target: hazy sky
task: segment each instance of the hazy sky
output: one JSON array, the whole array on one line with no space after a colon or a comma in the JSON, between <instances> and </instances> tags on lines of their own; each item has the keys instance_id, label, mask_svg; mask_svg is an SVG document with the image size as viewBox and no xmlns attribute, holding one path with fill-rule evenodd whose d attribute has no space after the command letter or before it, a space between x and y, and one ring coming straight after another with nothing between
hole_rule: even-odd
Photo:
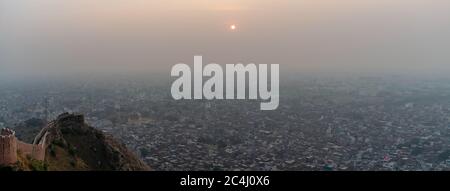
<instances>
[{"instance_id":1,"label":"hazy sky","mask_svg":"<svg viewBox=\"0 0 450 191\"><path fill-rule=\"evenodd\" d=\"M125 73L129 72L170 73L170 68L178 62L193 63L193 55L203 55L205 62L215 62L220 64L235 63L276 63L281 65L280 70L294 73L323 71L328 72L404 73L429 74L436 72L447 75L450 71L450 1L446 0L63 0L0 0L0 75L7 76L46 75L50 73L85 72ZM238 28L232 32L228 27L234 23Z\"/></svg>"}]
</instances>

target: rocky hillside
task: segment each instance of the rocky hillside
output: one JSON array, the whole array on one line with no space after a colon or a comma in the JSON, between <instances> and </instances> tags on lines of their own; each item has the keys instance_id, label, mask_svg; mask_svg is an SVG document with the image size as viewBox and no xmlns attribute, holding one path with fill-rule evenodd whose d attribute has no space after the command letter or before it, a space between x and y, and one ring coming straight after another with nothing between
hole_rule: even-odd
<instances>
[{"instance_id":1,"label":"rocky hillside","mask_svg":"<svg viewBox=\"0 0 450 191\"><path fill-rule=\"evenodd\" d=\"M38 165L37 170L63 171L70 170L129 171L140 171L151 170L148 166L133 153L126 148L126 146L120 143L112 137L86 124L83 115L77 115L65 113L61 115L55 120L47 124L35 137L34 142L38 142L45 137L45 141L47 145L45 160L42 165ZM19 166L18 170L35 170L36 161L27 161L27 158L22 156L19 161ZM31 168L26 167L30 165L31 163Z\"/></svg>"}]
</instances>

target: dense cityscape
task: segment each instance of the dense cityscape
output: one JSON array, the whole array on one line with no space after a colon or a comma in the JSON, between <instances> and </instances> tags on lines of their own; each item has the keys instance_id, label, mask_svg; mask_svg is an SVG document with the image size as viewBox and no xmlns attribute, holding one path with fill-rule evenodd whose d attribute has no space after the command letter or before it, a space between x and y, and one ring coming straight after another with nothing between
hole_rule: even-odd
<instances>
[{"instance_id":1,"label":"dense cityscape","mask_svg":"<svg viewBox=\"0 0 450 191\"><path fill-rule=\"evenodd\" d=\"M170 85L162 85L148 84L146 80L111 81L98 83L55 83L27 84L5 83L1 84L0 105L0 127L14 127L21 122L33 118L49 120L64 112L83 113L91 126L95 127L119 139L142 158L151 167L156 170L371 170L450 170L450 80L419 80L399 78L356 77L338 79L312 78L283 81L280 88L280 107L273 111L260 111L259 106L260 101L236 100L192 100L174 101L170 95Z\"/></svg>"}]
</instances>

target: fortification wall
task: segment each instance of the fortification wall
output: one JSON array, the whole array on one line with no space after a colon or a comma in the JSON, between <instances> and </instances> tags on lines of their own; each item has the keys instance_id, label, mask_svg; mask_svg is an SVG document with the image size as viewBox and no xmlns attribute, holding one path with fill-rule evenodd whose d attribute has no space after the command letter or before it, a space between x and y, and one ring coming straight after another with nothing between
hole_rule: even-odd
<instances>
[{"instance_id":1,"label":"fortification wall","mask_svg":"<svg viewBox=\"0 0 450 191\"><path fill-rule=\"evenodd\" d=\"M15 132L11 130L7 129L1 129L0 132L0 165L9 165L17 162L17 140L15 136Z\"/></svg>"},{"instance_id":2,"label":"fortification wall","mask_svg":"<svg viewBox=\"0 0 450 191\"><path fill-rule=\"evenodd\" d=\"M34 159L42 161L45 159L45 154L46 146L43 144L45 143L35 144L31 144L25 143L21 141L17 141L17 150L21 153L26 156L28 156Z\"/></svg>"},{"instance_id":3,"label":"fortification wall","mask_svg":"<svg viewBox=\"0 0 450 191\"><path fill-rule=\"evenodd\" d=\"M45 159L46 145L45 145L48 132L44 135L43 139L40 140L38 144L30 144L23 142L19 140L15 137L15 132L9 129L2 129L0 132L0 165L8 165L13 164L17 162L17 153L18 151L24 155L24 156L28 156L34 159L42 161Z\"/></svg>"},{"instance_id":4,"label":"fortification wall","mask_svg":"<svg viewBox=\"0 0 450 191\"><path fill-rule=\"evenodd\" d=\"M45 160L46 148L47 148L46 141L49 134L49 132L46 132L42 138L37 144L33 144L33 151L31 156L35 159L38 160L43 161Z\"/></svg>"},{"instance_id":5,"label":"fortification wall","mask_svg":"<svg viewBox=\"0 0 450 191\"><path fill-rule=\"evenodd\" d=\"M27 155L31 156L31 155L33 152L33 145L31 144L25 143L21 141L17 141L17 150L25 156Z\"/></svg>"},{"instance_id":6,"label":"fortification wall","mask_svg":"<svg viewBox=\"0 0 450 191\"><path fill-rule=\"evenodd\" d=\"M33 145L34 149L33 148L33 152L31 156L35 159L40 161L44 161L45 159L45 154L46 150L44 145L42 144L38 144L40 145Z\"/></svg>"}]
</instances>

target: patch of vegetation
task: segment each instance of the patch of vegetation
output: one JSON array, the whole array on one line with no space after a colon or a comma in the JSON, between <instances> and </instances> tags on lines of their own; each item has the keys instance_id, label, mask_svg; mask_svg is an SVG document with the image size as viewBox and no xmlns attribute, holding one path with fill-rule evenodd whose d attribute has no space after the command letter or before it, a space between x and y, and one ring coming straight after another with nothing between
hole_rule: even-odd
<instances>
[{"instance_id":1,"label":"patch of vegetation","mask_svg":"<svg viewBox=\"0 0 450 191\"><path fill-rule=\"evenodd\" d=\"M56 145L52 144L48 147L50 155L54 157L56 157L55 146Z\"/></svg>"},{"instance_id":2,"label":"patch of vegetation","mask_svg":"<svg viewBox=\"0 0 450 191\"><path fill-rule=\"evenodd\" d=\"M71 156L75 156L77 151L76 147L69 145L68 147L68 151Z\"/></svg>"},{"instance_id":3,"label":"patch of vegetation","mask_svg":"<svg viewBox=\"0 0 450 191\"><path fill-rule=\"evenodd\" d=\"M55 140L54 139L53 144L60 147L65 148L66 144L65 143L62 139L56 139L58 140Z\"/></svg>"},{"instance_id":4,"label":"patch of vegetation","mask_svg":"<svg viewBox=\"0 0 450 191\"><path fill-rule=\"evenodd\" d=\"M47 152L49 153L46 158L46 163L48 167L47 167L49 171L63 171L67 170L71 171L88 170L89 170L85 163L76 156L72 156L69 152L68 146L65 148L55 145L53 145L53 150L55 154L55 156L54 156L49 152L53 152L48 149Z\"/></svg>"},{"instance_id":5,"label":"patch of vegetation","mask_svg":"<svg viewBox=\"0 0 450 191\"><path fill-rule=\"evenodd\" d=\"M46 163L42 161L38 161L33 159L30 162L30 169L33 171L47 171L48 169L48 167Z\"/></svg>"}]
</instances>

